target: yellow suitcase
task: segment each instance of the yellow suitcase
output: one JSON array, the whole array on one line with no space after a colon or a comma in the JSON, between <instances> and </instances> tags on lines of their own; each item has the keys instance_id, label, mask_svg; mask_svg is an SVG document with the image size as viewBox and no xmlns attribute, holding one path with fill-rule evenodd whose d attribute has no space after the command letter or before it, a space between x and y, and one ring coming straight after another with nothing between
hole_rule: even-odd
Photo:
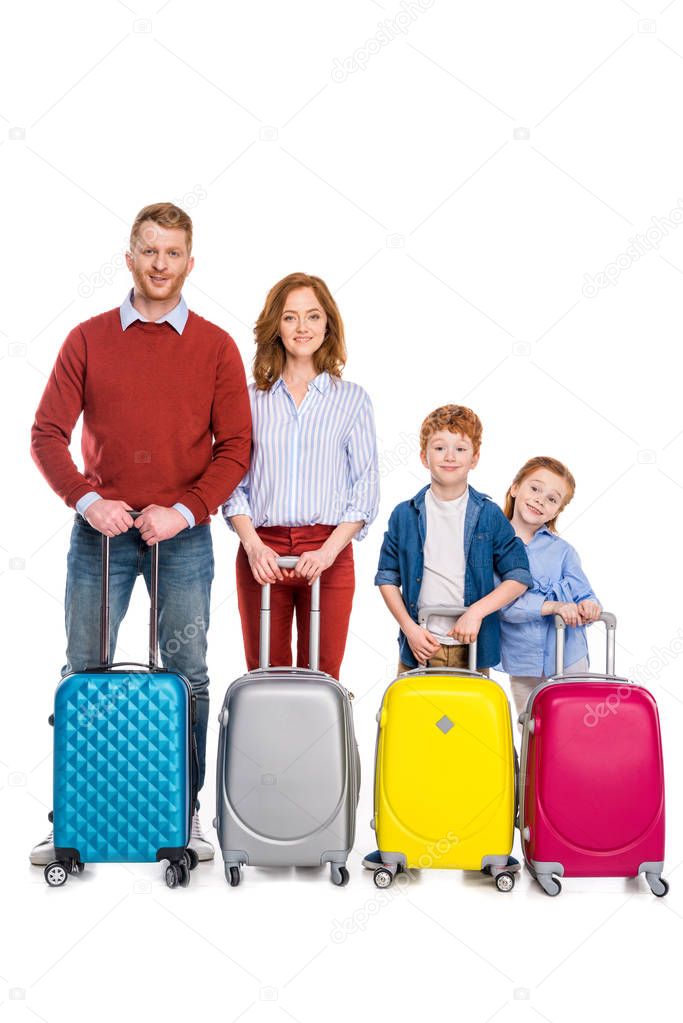
<instances>
[{"instance_id":1,"label":"yellow suitcase","mask_svg":"<svg viewBox=\"0 0 683 1023\"><path fill-rule=\"evenodd\" d=\"M398 870L414 868L451 868L486 871L494 876L499 891L510 891L514 885L514 868L509 865L516 814L516 764L509 702L501 686L484 675L465 669L420 668L399 676L385 692L378 717L373 824L382 862L374 872L376 886L387 887Z\"/></svg>"}]
</instances>

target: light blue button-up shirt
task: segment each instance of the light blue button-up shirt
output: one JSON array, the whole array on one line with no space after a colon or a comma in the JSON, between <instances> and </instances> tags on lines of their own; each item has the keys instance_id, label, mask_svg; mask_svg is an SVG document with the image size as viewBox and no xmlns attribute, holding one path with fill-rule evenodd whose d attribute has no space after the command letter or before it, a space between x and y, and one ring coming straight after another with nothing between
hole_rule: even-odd
<instances>
[{"instance_id":1,"label":"light blue button-up shirt","mask_svg":"<svg viewBox=\"0 0 683 1023\"><path fill-rule=\"evenodd\" d=\"M179 335L183 333L189 314L187 305L181 294L179 302L175 307L155 322L159 323L168 322ZM120 316L122 331L124 331L137 320L148 322L133 305L134 289L131 289L120 307ZM82 496L76 504L76 510L83 518L88 508L96 501L100 499L100 495L96 491L91 491ZM183 515L191 529L195 524L195 518L191 511L182 503L178 502L172 506Z\"/></svg>"},{"instance_id":2,"label":"light blue button-up shirt","mask_svg":"<svg viewBox=\"0 0 683 1023\"><path fill-rule=\"evenodd\" d=\"M224 518L231 528L230 517L239 514L249 515L255 527L276 525L292 527L319 524L336 525L344 521L363 521L364 525L355 538L361 540L377 514L379 501L378 457L373 410L369 396L360 385L322 373L312 380L303 401L298 408L283 379L279 378L269 390L258 390L253 382L249 387L252 416L252 456L249 471L223 507Z\"/></svg>"},{"instance_id":3,"label":"light blue button-up shirt","mask_svg":"<svg viewBox=\"0 0 683 1023\"><path fill-rule=\"evenodd\" d=\"M187 305L182 295L176 307L154 322L159 323L168 322L180 336L183 333L189 314ZM120 308L120 318L123 332L135 321L148 322L133 305L134 289L130 289Z\"/></svg>"},{"instance_id":4,"label":"light blue button-up shirt","mask_svg":"<svg viewBox=\"0 0 683 1023\"><path fill-rule=\"evenodd\" d=\"M546 601L577 603L587 599L599 602L581 566L579 555L573 547L559 536L543 525L525 547L534 584L515 601L499 611L501 634L501 659L504 672L514 675L538 677L552 675L555 671L555 629L553 615L541 616L541 608ZM585 626L568 627L565 633L565 666L572 665L588 655Z\"/></svg>"}]
</instances>

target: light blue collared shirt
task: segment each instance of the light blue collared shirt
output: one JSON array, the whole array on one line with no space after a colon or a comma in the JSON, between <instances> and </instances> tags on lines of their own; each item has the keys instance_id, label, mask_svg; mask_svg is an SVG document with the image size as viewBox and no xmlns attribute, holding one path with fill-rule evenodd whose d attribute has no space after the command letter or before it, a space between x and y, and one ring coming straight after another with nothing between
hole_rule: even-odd
<instances>
[{"instance_id":1,"label":"light blue collared shirt","mask_svg":"<svg viewBox=\"0 0 683 1023\"><path fill-rule=\"evenodd\" d=\"M321 524L336 525L342 522L363 521L363 527L355 538L361 540L378 512L379 494L378 458L373 410L369 395L359 385L322 373L311 381L303 401L298 409L283 379L279 378L269 390L259 390L253 383L248 386L252 415L252 457L249 471L223 507L223 515L231 528L230 517L239 514L249 515L255 527L276 525L291 527Z\"/></svg>"},{"instance_id":2,"label":"light blue collared shirt","mask_svg":"<svg viewBox=\"0 0 683 1023\"><path fill-rule=\"evenodd\" d=\"M176 307L154 322L159 323L168 322L178 334L182 334L186 325L189 313L187 305L182 295ZM136 321L148 322L145 317L133 306L134 289L132 287L120 307L121 326L123 331Z\"/></svg>"},{"instance_id":3,"label":"light blue collared shirt","mask_svg":"<svg viewBox=\"0 0 683 1023\"><path fill-rule=\"evenodd\" d=\"M187 304L181 294L179 302L175 307L155 322L160 323L168 322L180 336L183 332L189 316ZM138 320L148 322L145 317L133 306L134 289L132 287L120 307L120 316L122 332L126 330L130 325ZM87 510L94 502L100 499L100 495L94 490L83 495L76 504L76 512L84 517ZM181 513L188 523L189 528L193 528L195 524L195 517L187 507L179 502L172 506Z\"/></svg>"},{"instance_id":4,"label":"light blue collared shirt","mask_svg":"<svg viewBox=\"0 0 683 1023\"><path fill-rule=\"evenodd\" d=\"M553 675L555 671L555 628L553 615L541 616L541 609L545 601L577 603L587 599L599 602L581 566L579 555L573 547L559 536L543 525L525 547L534 584L515 601L499 611L501 638L501 658L504 671L513 675L537 677ZM574 664L588 655L585 626L567 627L565 634L565 667Z\"/></svg>"}]
</instances>

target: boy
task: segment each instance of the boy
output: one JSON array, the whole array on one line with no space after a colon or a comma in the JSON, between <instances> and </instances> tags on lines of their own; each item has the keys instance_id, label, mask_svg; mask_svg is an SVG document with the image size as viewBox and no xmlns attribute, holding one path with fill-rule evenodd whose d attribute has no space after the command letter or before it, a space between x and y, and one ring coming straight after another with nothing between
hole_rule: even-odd
<instances>
[{"instance_id":1,"label":"boy","mask_svg":"<svg viewBox=\"0 0 683 1023\"><path fill-rule=\"evenodd\" d=\"M532 583L526 551L499 507L492 500L468 485L468 473L478 464L483 427L475 412L462 406L447 405L434 410L422 423L420 435L420 458L432 481L410 500L399 504L392 512L382 546L375 583L400 627L398 674L425 663L432 667L466 668L468 664L468 644L477 639L477 669L485 673L500 661L498 610L518 598ZM418 609L429 606L467 606L466 612L453 625L453 618L432 615L426 629L418 625ZM364 856L363 865L374 869L381 861L379 850ZM502 580L496 587L493 572ZM509 863L516 866L518 862L511 857Z\"/></svg>"},{"instance_id":2,"label":"boy","mask_svg":"<svg viewBox=\"0 0 683 1023\"><path fill-rule=\"evenodd\" d=\"M468 486L468 473L478 464L483 426L474 412L462 406L448 405L434 410L423 422L420 435L420 455L423 465L430 471L431 483L411 499L398 505L392 513L382 547L375 582L401 630L399 673L415 668L419 662L435 667L467 667L467 644L477 641L477 669L484 672L500 661L499 626L496 611L518 598L532 582L523 542L517 538L500 508L491 499ZM420 607L441 605L466 606L468 611L457 621L433 615L425 630L417 624ZM494 571L502 582L494 586Z\"/></svg>"}]
</instances>

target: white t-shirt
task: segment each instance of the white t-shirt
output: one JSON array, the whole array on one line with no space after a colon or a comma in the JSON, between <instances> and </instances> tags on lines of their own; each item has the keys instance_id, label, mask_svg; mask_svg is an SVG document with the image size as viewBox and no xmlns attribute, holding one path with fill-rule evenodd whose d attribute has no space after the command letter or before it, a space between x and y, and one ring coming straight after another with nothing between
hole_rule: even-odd
<instances>
[{"instance_id":1,"label":"white t-shirt","mask_svg":"<svg viewBox=\"0 0 683 1023\"><path fill-rule=\"evenodd\" d=\"M418 609L425 606L464 606L465 559L464 544L465 518L469 493L467 489L460 498L444 501L436 498L430 488L425 495L426 529L426 539L424 547L424 566L422 583L418 600ZM433 615L427 624L429 631L445 645L457 645L457 641L446 634L455 624L455 618Z\"/></svg>"}]
</instances>

